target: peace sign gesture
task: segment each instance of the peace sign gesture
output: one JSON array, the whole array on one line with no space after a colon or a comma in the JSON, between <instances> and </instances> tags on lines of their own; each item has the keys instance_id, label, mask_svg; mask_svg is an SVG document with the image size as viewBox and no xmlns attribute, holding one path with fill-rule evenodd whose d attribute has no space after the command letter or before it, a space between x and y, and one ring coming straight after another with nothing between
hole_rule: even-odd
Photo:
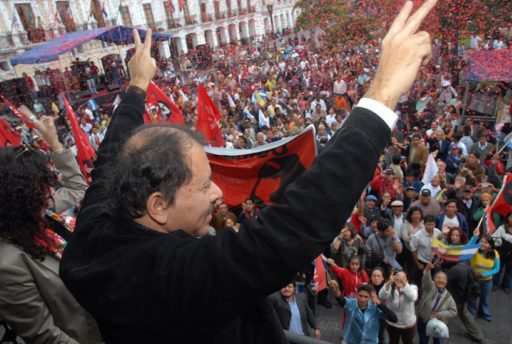
<instances>
[{"instance_id":1,"label":"peace sign gesture","mask_svg":"<svg viewBox=\"0 0 512 344\"><path fill-rule=\"evenodd\" d=\"M145 91L155 74L156 68L156 62L154 58L151 58L152 34L152 30L148 29L146 33L145 42L142 43L137 29L133 29L133 34L135 42L135 53L129 61L128 66L131 80L130 81L130 86L135 86Z\"/></svg>"},{"instance_id":2,"label":"peace sign gesture","mask_svg":"<svg viewBox=\"0 0 512 344\"><path fill-rule=\"evenodd\" d=\"M431 48L430 35L424 31L417 32L424 19L435 5L438 0L426 0L420 8L415 13L411 15L413 5L411 1L407 1L394 21L382 42L382 51L377 72L366 97L376 100L392 109L394 109L400 96L408 91L415 79L418 71L422 63L426 63L431 57Z\"/></svg>"}]
</instances>

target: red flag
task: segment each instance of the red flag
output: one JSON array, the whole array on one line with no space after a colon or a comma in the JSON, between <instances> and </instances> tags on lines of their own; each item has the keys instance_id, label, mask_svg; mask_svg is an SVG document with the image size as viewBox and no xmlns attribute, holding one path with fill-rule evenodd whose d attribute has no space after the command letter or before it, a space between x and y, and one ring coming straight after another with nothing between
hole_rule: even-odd
<instances>
[{"instance_id":1,"label":"red flag","mask_svg":"<svg viewBox=\"0 0 512 344\"><path fill-rule=\"evenodd\" d=\"M181 109L166 95L164 91L157 86L154 82L151 82L147 90L146 95L146 104L150 106L155 106L159 103L163 103L171 111L168 119L169 123L176 124L185 124L185 123Z\"/></svg>"},{"instance_id":2,"label":"red flag","mask_svg":"<svg viewBox=\"0 0 512 344\"><path fill-rule=\"evenodd\" d=\"M178 4L180 11L183 10L184 6L184 0L178 0Z\"/></svg>"},{"instance_id":3,"label":"red flag","mask_svg":"<svg viewBox=\"0 0 512 344\"><path fill-rule=\"evenodd\" d=\"M284 138L278 141L248 150L239 150L209 147L205 148L212 172L212 179L223 191L223 200L231 207L239 206L246 198L260 199L267 204L280 201L287 186L311 166L316 156L314 129L310 127L295 137Z\"/></svg>"},{"instance_id":4,"label":"red flag","mask_svg":"<svg viewBox=\"0 0 512 344\"><path fill-rule=\"evenodd\" d=\"M4 147L8 145L8 144L14 146L19 146L21 143L21 138L19 134L11 127L7 121L0 117L0 147Z\"/></svg>"},{"instance_id":5,"label":"red flag","mask_svg":"<svg viewBox=\"0 0 512 344\"><path fill-rule=\"evenodd\" d=\"M492 210L489 204L488 204L485 209L484 214L486 218L486 225L487 233L488 235L492 235L492 234L496 229L495 225L493 221L492 214Z\"/></svg>"},{"instance_id":6,"label":"red flag","mask_svg":"<svg viewBox=\"0 0 512 344\"><path fill-rule=\"evenodd\" d=\"M313 287L312 289L318 293L323 290L327 288L326 270L321 255L315 259L315 268L313 282Z\"/></svg>"},{"instance_id":7,"label":"red flag","mask_svg":"<svg viewBox=\"0 0 512 344\"><path fill-rule=\"evenodd\" d=\"M494 203L492 207L492 211L496 212L503 216L507 216L512 210L512 173L504 177L502 186Z\"/></svg>"},{"instance_id":8,"label":"red flag","mask_svg":"<svg viewBox=\"0 0 512 344\"><path fill-rule=\"evenodd\" d=\"M81 170L87 180L90 173L89 165L92 167L92 162L95 156L95 152L90 143L85 132L80 128L78 121L72 108L69 103L67 98L63 95L65 106L77 149L78 162Z\"/></svg>"},{"instance_id":9,"label":"red flag","mask_svg":"<svg viewBox=\"0 0 512 344\"><path fill-rule=\"evenodd\" d=\"M203 85L199 83L198 94L198 114L196 126L196 131L203 134L209 144L214 147L223 147L225 142L216 121L222 118L213 101L212 101Z\"/></svg>"},{"instance_id":10,"label":"red flag","mask_svg":"<svg viewBox=\"0 0 512 344\"><path fill-rule=\"evenodd\" d=\"M11 102L3 96L0 97L4 100L3 101L15 115L21 119L29 128L33 129L35 128L34 124L27 120L27 119Z\"/></svg>"}]
</instances>

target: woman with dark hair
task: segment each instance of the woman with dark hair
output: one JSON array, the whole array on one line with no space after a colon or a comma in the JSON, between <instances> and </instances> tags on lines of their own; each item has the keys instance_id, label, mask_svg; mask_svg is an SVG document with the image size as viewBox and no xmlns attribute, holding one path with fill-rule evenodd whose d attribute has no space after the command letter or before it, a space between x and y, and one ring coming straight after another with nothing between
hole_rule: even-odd
<instances>
[{"instance_id":1,"label":"woman with dark hair","mask_svg":"<svg viewBox=\"0 0 512 344\"><path fill-rule=\"evenodd\" d=\"M491 314L489 304L489 300L492 288L492 279L495 274L499 272L500 268L500 257L498 253L495 249L494 239L489 235L483 235L480 240L480 248L476 254L472 257L470 262L481 286L481 293L478 305L477 304L477 296L470 297L468 301L468 311L474 316L480 316L486 320L491 322Z\"/></svg>"},{"instance_id":2,"label":"woman with dark hair","mask_svg":"<svg viewBox=\"0 0 512 344\"><path fill-rule=\"evenodd\" d=\"M372 290L372 299L378 298L379 293L381 288L385 285L385 274L384 270L380 267L374 267L371 272L368 284ZM382 344L386 343L385 336L386 323L385 319L381 318L380 320L380 324L378 336L378 344Z\"/></svg>"},{"instance_id":3,"label":"woman with dark hair","mask_svg":"<svg viewBox=\"0 0 512 344\"><path fill-rule=\"evenodd\" d=\"M355 227L352 223L346 223L341 231L339 236L337 236L331 244L331 256L334 260L337 265L346 268L349 266L349 261L352 256L358 256L361 258L362 266L364 266L364 260L363 262L364 252L364 243L362 239L357 235L357 231Z\"/></svg>"},{"instance_id":4,"label":"woman with dark hair","mask_svg":"<svg viewBox=\"0 0 512 344\"><path fill-rule=\"evenodd\" d=\"M15 332L27 342L34 343L100 343L101 339L95 322L89 314L79 305L58 276L60 258L70 232L57 214L69 208L83 198L87 186L74 157L69 149L65 149L59 141L53 118L45 116L38 120L27 108L21 110L26 113L48 144L51 158L62 175L61 181L57 180L56 174L50 166L48 156L43 152L24 145L17 147L6 147L0 150L0 319L6 322ZM56 191L57 183L62 186Z\"/></svg>"}]
</instances>

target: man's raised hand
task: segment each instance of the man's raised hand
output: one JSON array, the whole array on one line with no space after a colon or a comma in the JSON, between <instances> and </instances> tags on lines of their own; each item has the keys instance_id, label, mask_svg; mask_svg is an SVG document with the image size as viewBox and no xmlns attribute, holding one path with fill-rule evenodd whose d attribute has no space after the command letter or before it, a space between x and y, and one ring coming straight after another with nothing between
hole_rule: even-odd
<instances>
[{"instance_id":1,"label":"man's raised hand","mask_svg":"<svg viewBox=\"0 0 512 344\"><path fill-rule=\"evenodd\" d=\"M130 60L128 64L128 67L130 75L130 86L135 86L145 91L149 85L155 74L156 70L156 62L154 58L151 58L152 34L152 30L148 29L146 32L145 42L142 43L137 29L133 29L133 34L135 42L135 53Z\"/></svg>"},{"instance_id":2,"label":"man's raised hand","mask_svg":"<svg viewBox=\"0 0 512 344\"><path fill-rule=\"evenodd\" d=\"M418 71L422 63L427 63L431 56L431 44L430 35L424 31L416 32L424 19L435 5L438 0L426 0L420 8L412 15L412 1L407 1L394 21L391 27L382 42L381 51L381 55L377 72L368 92L365 97L376 100L394 110L400 96L408 91L415 79Z\"/></svg>"}]
</instances>

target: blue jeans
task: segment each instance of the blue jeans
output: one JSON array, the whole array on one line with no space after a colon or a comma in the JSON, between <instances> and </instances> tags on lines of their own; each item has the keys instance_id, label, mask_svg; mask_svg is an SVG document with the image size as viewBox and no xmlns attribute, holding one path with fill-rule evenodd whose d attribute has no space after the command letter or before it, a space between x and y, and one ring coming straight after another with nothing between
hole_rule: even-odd
<instances>
[{"instance_id":1,"label":"blue jeans","mask_svg":"<svg viewBox=\"0 0 512 344\"><path fill-rule=\"evenodd\" d=\"M419 344L428 344L429 342L430 336L429 338L426 334L426 324L422 320L418 318L417 321L417 329L419 337ZM433 338L433 343L436 344L443 344L447 341L445 338Z\"/></svg>"},{"instance_id":2,"label":"blue jeans","mask_svg":"<svg viewBox=\"0 0 512 344\"><path fill-rule=\"evenodd\" d=\"M471 314L475 317L480 314L484 319L489 320L491 319L491 314L489 305L489 301L493 283L492 279L485 281L480 281L481 290L481 294L479 300L478 307L477 304L477 299L479 298L473 296L469 298L468 303L468 309Z\"/></svg>"}]
</instances>

